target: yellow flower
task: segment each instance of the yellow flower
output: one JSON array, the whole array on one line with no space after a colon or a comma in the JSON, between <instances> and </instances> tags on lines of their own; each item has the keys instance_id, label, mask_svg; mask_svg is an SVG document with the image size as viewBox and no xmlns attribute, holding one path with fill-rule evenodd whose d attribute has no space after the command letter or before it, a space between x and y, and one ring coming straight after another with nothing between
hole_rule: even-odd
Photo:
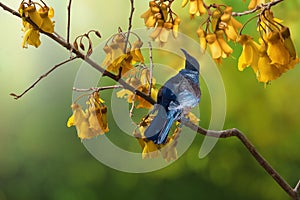
<instances>
[{"instance_id":1,"label":"yellow flower","mask_svg":"<svg viewBox=\"0 0 300 200\"><path fill-rule=\"evenodd\" d=\"M204 5L203 0L190 0L190 4L189 11L190 17L193 18L196 16L194 15L198 16L202 15L206 13L206 9ZM182 5L182 7L185 7L188 2L188 0L183 0Z\"/></svg>"},{"instance_id":2,"label":"yellow flower","mask_svg":"<svg viewBox=\"0 0 300 200\"><path fill-rule=\"evenodd\" d=\"M153 27L155 27L155 25L157 22L157 20L160 15L161 18L160 14L160 10L159 6L154 2L156 1L150 1L149 3L149 7L150 7L146 12L141 15L141 18L144 18L144 22L145 24L148 28Z\"/></svg>"},{"instance_id":3,"label":"yellow flower","mask_svg":"<svg viewBox=\"0 0 300 200\"><path fill-rule=\"evenodd\" d=\"M38 30L33 29L33 27L27 22L26 21L23 29L22 27L22 30L24 33L22 44L23 49L24 48L28 48L28 45L31 45L36 47L36 48L40 46L41 42L39 38L40 36L40 34Z\"/></svg>"},{"instance_id":4,"label":"yellow flower","mask_svg":"<svg viewBox=\"0 0 300 200\"><path fill-rule=\"evenodd\" d=\"M168 137L166 143L160 145L160 151L163 158L168 162L170 162L172 160L176 160L177 158L177 150L176 148L177 144L177 140L181 131L181 128L177 127L174 132L173 135Z\"/></svg>"},{"instance_id":5,"label":"yellow flower","mask_svg":"<svg viewBox=\"0 0 300 200\"><path fill-rule=\"evenodd\" d=\"M197 31L197 34L200 41L201 52L204 53L205 53L207 45L206 37L206 33L200 26Z\"/></svg>"},{"instance_id":6,"label":"yellow flower","mask_svg":"<svg viewBox=\"0 0 300 200\"><path fill-rule=\"evenodd\" d=\"M288 27L283 27L280 32L281 35L283 40L284 45L287 49L288 50L290 55L292 59L295 59L297 56L296 52L295 47L291 38L290 31Z\"/></svg>"},{"instance_id":7,"label":"yellow flower","mask_svg":"<svg viewBox=\"0 0 300 200\"><path fill-rule=\"evenodd\" d=\"M111 43L110 44L106 44L103 49L106 54L106 56L102 63L102 66L107 66L106 70L115 74L119 74L119 73L122 68L121 74L122 78L125 74L129 76L128 72L134 69L135 69L133 65L137 62L144 63L144 59L140 49L141 48L143 44L141 40L139 39L134 42L131 46L131 49L127 48L125 54L124 51L126 43L126 40L124 35L120 33L121 34L116 34L113 38Z\"/></svg>"},{"instance_id":8,"label":"yellow flower","mask_svg":"<svg viewBox=\"0 0 300 200\"><path fill-rule=\"evenodd\" d=\"M77 131L77 134L80 139L89 139L97 135L94 131L89 128L88 115L88 113L82 110L81 106L78 104L72 104L71 107L73 111L73 114L69 119L67 123L67 125L68 127L73 126L75 126Z\"/></svg>"},{"instance_id":9,"label":"yellow flower","mask_svg":"<svg viewBox=\"0 0 300 200\"><path fill-rule=\"evenodd\" d=\"M160 46L163 46L167 41L171 30L173 25L171 22L165 22L162 20L158 20L157 25L157 26L154 31L150 34L150 38L151 36L152 40L156 40L160 42Z\"/></svg>"},{"instance_id":10,"label":"yellow flower","mask_svg":"<svg viewBox=\"0 0 300 200\"><path fill-rule=\"evenodd\" d=\"M128 103L131 103L135 101L135 94L129 90L125 89L123 89L116 93L116 94L118 98L126 98ZM141 83L139 79L135 77L131 77L127 79L126 82L128 84L135 88L137 88L141 86Z\"/></svg>"},{"instance_id":11,"label":"yellow flower","mask_svg":"<svg viewBox=\"0 0 300 200\"><path fill-rule=\"evenodd\" d=\"M219 44L222 50L222 57L225 57L223 58L229 57L229 56L233 51L231 47L225 42L224 37L224 31L222 30L217 30L216 33L216 37Z\"/></svg>"},{"instance_id":12,"label":"yellow flower","mask_svg":"<svg viewBox=\"0 0 300 200\"><path fill-rule=\"evenodd\" d=\"M289 63L290 61L290 56L289 52L286 48L280 35L279 31L273 31L275 32L270 32L267 37L268 44L267 51L267 52L269 56L272 61L272 64L276 64L285 65Z\"/></svg>"},{"instance_id":13,"label":"yellow flower","mask_svg":"<svg viewBox=\"0 0 300 200\"><path fill-rule=\"evenodd\" d=\"M122 54L117 58L113 60L109 66L108 65L106 70L116 74L118 74L121 68L122 68L121 76L123 77L125 74L129 75L126 73L134 69L134 66L130 63L132 63L133 59L132 55L130 53Z\"/></svg>"},{"instance_id":14,"label":"yellow flower","mask_svg":"<svg viewBox=\"0 0 300 200\"><path fill-rule=\"evenodd\" d=\"M103 103L103 102L100 98L98 92L94 92L93 95L93 97L89 99L89 106L88 110L90 114L89 115L89 124L90 124L89 128L93 129L95 131L99 134L104 134L104 133L109 131L108 127L107 116L107 108Z\"/></svg>"},{"instance_id":15,"label":"yellow flower","mask_svg":"<svg viewBox=\"0 0 300 200\"><path fill-rule=\"evenodd\" d=\"M144 58L141 52L141 49L140 48L142 47L143 43L141 40L135 40L137 41L133 42L131 50L131 52L130 52L133 58L133 61L136 62L144 63Z\"/></svg>"},{"instance_id":16,"label":"yellow flower","mask_svg":"<svg viewBox=\"0 0 300 200\"><path fill-rule=\"evenodd\" d=\"M72 111L73 109L73 114L68 120L67 125L68 127L75 126L76 128L78 137L83 140L84 139L89 139L102 134L109 131L108 127L107 116L107 108L103 103L99 97L98 92L94 92L87 102L88 108L84 112L80 105L75 103L71 105Z\"/></svg>"},{"instance_id":17,"label":"yellow flower","mask_svg":"<svg viewBox=\"0 0 300 200\"><path fill-rule=\"evenodd\" d=\"M44 31L49 33L53 33L54 31L54 23L52 22L50 18L52 18L54 14L54 12L53 8L45 6L41 8L37 11L34 3L32 2L27 3L23 2L22 2L19 8L19 12L22 17L30 18L31 21L35 23L38 27ZM29 44L30 45L37 47L39 47L41 43L39 38L40 34L38 30L37 30L23 18L22 22L23 26L22 30L24 33L22 44L22 48L27 48Z\"/></svg>"},{"instance_id":18,"label":"yellow flower","mask_svg":"<svg viewBox=\"0 0 300 200\"><path fill-rule=\"evenodd\" d=\"M144 132L146 129L150 124L154 117L154 115L149 115L145 120L144 117L139 125L138 129L135 130L134 135L138 141L138 142L142 149L142 158L154 158L159 156L159 152L160 152L163 158L168 162L172 160L176 160L177 158L177 149L176 151L177 139L181 131L181 128L177 127L172 135L173 136L169 136L164 144L156 144L152 142L154 141L149 140L144 136Z\"/></svg>"},{"instance_id":19,"label":"yellow flower","mask_svg":"<svg viewBox=\"0 0 300 200\"><path fill-rule=\"evenodd\" d=\"M248 7L249 11L250 10L254 9L257 5L259 5L266 2L264 1L266 0L250 0Z\"/></svg>"},{"instance_id":20,"label":"yellow flower","mask_svg":"<svg viewBox=\"0 0 300 200\"><path fill-rule=\"evenodd\" d=\"M159 152L156 144L152 143L154 142L150 140L148 141L144 140L144 147L142 153L142 157L143 159L148 158L155 158L159 156Z\"/></svg>"},{"instance_id":21,"label":"yellow flower","mask_svg":"<svg viewBox=\"0 0 300 200\"><path fill-rule=\"evenodd\" d=\"M33 21L39 28L43 22L42 18L41 17L37 11L35 5L29 5L27 8L23 3L20 5L19 12L21 14L25 17L29 17L31 21Z\"/></svg>"},{"instance_id":22,"label":"yellow flower","mask_svg":"<svg viewBox=\"0 0 300 200\"><path fill-rule=\"evenodd\" d=\"M127 79L126 82L136 89L146 94L149 94L150 86L150 75L149 70L145 69L143 69L141 73L141 76L139 80L137 77L132 77ZM126 98L128 103L132 103L136 101L139 102L136 106L136 108L144 108L151 109L153 105L151 104L143 98L126 89L122 89L116 94L118 98ZM151 98L156 99L158 91L155 86L156 82L155 78L152 78L151 97Z\"/></svg>"},{"instance_id":23,"label":"yellow flower","mask_svg":"<svg viewBox=\"0 0 300 200\"><path fill-rule=\"evenodd\" d=\"M220 17L221 21L219 24L219 28L224 30L225 33L228 39L228 40L232 40L232 41L236 42L238 35L238 29L242 28L243 25L239 22L233 17L232 16L232 7L229 7L229 6L224 9L224 14Z\"/></svg>"},{"instance_id":24,"label":"yellow flower","mask_svg":"<svg viewBox=\"0 0 300 200\"><path fill-rule=\"evenodd\" d=\"M173 22L172 32L175 39L176 37L177 39L178 35L179 25L181 21L182 20L178 17L176 17Z\"/></svg>"},{"instance_id":25,"label":"yellow flower","mask_svg":"<svg viewBox=\"0 0 300 200\"><path fill-rule=\"evenodd\" d=\"M209 46L211 51L212 57L217 63L221 63L222 59L222 50L217 40L216 35L217 34L210 33L206 35L206 40Z\"/></svg>"},{"instance_id":26,"label":"yellow flower","mask_svg":"<svg viewBox=\"0 0 300 200\"><path fill-rule=\"evenodd\" d=\"M257 77L258 81L266 83L271 82L269 81L274 80L279 77L283 73L282 69L279 68L279 65L273 64L272 65L271 60L267 54L266 48L264 44L263 43L260 49L260 53L258 62L258 66Z\"/></svg>"},{"instance_id":27,"label":"yellow flower","mask_svg":"<svg viewBox=\"0 0 300 200\"><path fill-rule=\"evenodd\" d=\"M51 19L54 15L54 11L52 7L48 8L50 7L43 6L45 7L40 8L38 12L42 20L42 22L40 26L39 27L44 31L48 33L53 33L54 31L54 23Z\"/></svg>"},{"instance_id":28,"label":"yellow flower","mask_svg":"<svg viewBox=\"0 0 300 200\"><path fill-rule=\"evenodd\" d=\"M110 46L106 45L103 47L103 50L106 54L106 56L103 62L102 61L102 66L109 66L111 64L112 60L112 48Z\"/></svg>"},{"instance_id":29,"label":"yellow flower","mask_svg":"<svg viewBox=\"0 0 300 200\"><path fill-rule=\"evenodd\" d=\"M238 69L241 71L243 71L246 67L251 66L255 73L257 73L257 68L259 56L259 45L255 42L253 40L250 36L246 35L242 35L238 38L238 42L243 46L243 50L242 53L239 58L238 65Z\"/></svg>"}]
</instances>

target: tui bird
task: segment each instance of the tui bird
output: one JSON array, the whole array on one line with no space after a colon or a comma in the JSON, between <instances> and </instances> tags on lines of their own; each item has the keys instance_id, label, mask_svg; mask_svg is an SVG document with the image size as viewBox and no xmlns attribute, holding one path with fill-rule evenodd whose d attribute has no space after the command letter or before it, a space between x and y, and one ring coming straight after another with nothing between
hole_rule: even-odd
<instances>
[{"instance_id":1,"label":"tui bird","mask_svg":"<svg viewBox=\"0 0 300 200\"><path fill-rule=\"evenodd\" d=\"M180 119L183 119L186 114L194 107L198 105L200 101L201 92L200 88L199 77L200 67L198 61L187 52L183 48L182 50L185 56L185 68L183 69L177 74L169 79L159 90L157 98L157 102L154 106L152 113L158 112L147 129L146 129L144 134L147 139L152 140L156 144L160 144L165 143L170 129L173 123L174 122Z\"/></svg>"}]
</instances>

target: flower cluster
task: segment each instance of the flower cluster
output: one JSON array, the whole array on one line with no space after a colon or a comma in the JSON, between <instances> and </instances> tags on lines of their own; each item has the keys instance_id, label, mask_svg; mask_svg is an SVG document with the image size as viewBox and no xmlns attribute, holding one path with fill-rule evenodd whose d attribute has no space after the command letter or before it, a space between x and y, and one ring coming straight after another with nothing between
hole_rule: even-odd
<instances>
[{"instance_id":1,"label":"flower cluster","mask_svg":"<svg viewBox=\"0 0 300 200\"><path fill-rule=\"evenodd\" d=\"M177 158L177 151L176 146L178 142L178 138L181 132L180 123L176 121L176 127L172 128L173 129L169 132L171 133L168 137L165 143L161 144L156 144L151 140L147 139L144 135L144 133L147 128L151 123L155 115L151 114L145 118L143 118L138 127L139 128L135 130L134 135L138 141L138 142L142 149L142 158L154 158L158 157L160 153L164 159L168 162L172 160L176 160ZM199 120L193 113L189 112L186 117L190 121L195 124L198 124Z\"/></svg>"},{"instance_id":2,"label":"flower cluster","mask_svg":"<svg viewBox=\"0 0 300 200\"><path fill-rule=\"evenodd\" d=\"M102 65L107 67L106 70L115 74L119 74L121 71L121 75L122 77L129 71L134 69L134 64L138 62L140 63L144 63L144 59L140 49L142 47L143 43L139 38L131 44L126 37L125 33L120 32L122 33L115 34L111 39L111 41L106 44L103 49L106 54L106 56L102 64ZM132 48L127 48L128 43L131 47Z\"/></svg>"},{"instance_id":3,"label":"flower cluster","mask_svg":"<svg viewBox=\"0 0 300 200\"><path fill-rule=\"evenodd\" d=\"M267 83L278 78L283 73L293 68L299 62L293 42L291 38L290 32L288 27L282 25L279 20L273 17L273 13L269 10L265 10L267 11L262 12L259 19L259 26L258 28L261 33L261 38L259 38L259 44L254 41L253 38L247 35L241 35L239 39L239 43L243 46L243 50L238 63L238 67L240 71L243 71L246 67L251 66L256 75L259 82Z\"/></svg>"},{"instance_id":4,"label":"flower cluster","mask_svg":"<svg viewBox=\"0 0 300 200\"><path fill-rule=\"evenodd\" d=\"M171 30L174 37L174 38L178 38L178 33L179 25L181 21L179 17L171 10L171 5L173 1L164 1L158 0L160 1L150 1L149 3L149 7L150 7L146 12L141 15L141 18L144 18L144 20L146 27L150 28L154 28L155 27L154 31L152 32L150 36L153 40L157 40L162 47L168 40Z\"/></svg>"},{"instance_id":5,"label":"flower cluster","mask_svg":"<svg viewBox=\"0 0 300 200\"><path fill-rule=\"evenodd\" d=\"M150 115L145 119L143 119L138 128L135 132L134 135L138 141L138 142L142 149L142 157L143 159L148 158L155 158L159 156L160 152L162 156L168 163L172 160L176 160L177 158L177 151L176 147L177 143L177 140L181 131L181 128L177 127L171 136L169 136L164 144L155 144L152 140L148 140L143 134L146 129L150 124L154 116Z\"/></svg>"},{"instance_id":6,"label":"flower cluster","mask_svg":"<svg viewBox=\"0 0 300 200\"><path fill-rule=\"evenodd\" d=\"M242 27L242 24L232 17L232 7L226 6L227 7L216 5L212 7L214 10L208 17L206 21L206 26L204 30L201 25L197 30L197 34L200 40L200 45L203 52L206 50L207 45L209 46L213 59L218 63L222 63L222 58L228 58L233 51L232 49L225 40L226 37L228 41L230 40L236 42L238 35L238 29Z\"/></svg>"},{"instance_id":7,"label":"flower cluster","mask_svg":"<svg viewBox=\"0 0 300 200\"><path fill-rule=\"evenodd\" d=\"M22 30L24 33L22 45L23 48L27 48L29 44L30 45L37 47L39 47L41 43L40 38L39 40L40 35L40 31L30 24L26 19L26 18L31 20L38 28L45 32L49 33L53 33L54 31L54 23L51 19L54 15L54 11L52 7L48 7L44 2L41 2L45 5L40 5L39 3L30 1L26 2L22 1L22 2L19 8L19 12L22 17L23 21L22 19L23 26ZM36 6L39 6L39 9L37 10Z\"/></svg>"},{"instance_id":8,"label":"flower cluster","mask_svg":"<svg viewBox=\"0 0 300 200\"><path fill-rule=\"evenodd\" d=\"M67 123L67 127L75 126L77 130L77 134L80 139L89 139L95 137L95 136L104 134L104 133L109 131L108 127L107 116L107 108L104 104L103 100L99 98L99 96L98 92L94 92L89 98L87 102L87 106L88 108L84 111L80 105L76 103L72 103L71 107L73 111L73 114L69 119Z\"/></svg>"},{"instance_id":9,"label":"flower cluster","mask_svg":"<svg viewBox=\"0 0 300 200\"><path fill-rule=\"evenodd\" d=\"M138 90L146 94L150 94L152 99L156 99L158 91L155 85L157 83L156 82L155 78L152 78L152 84L151 82L150 71L145 68L141 70L140 77L138 78L136 73L133 77L129 77L126 81L126 82L137 90ZM139 104L135 104L136 108L145 108L149 109L152 108L152 104L151 104L143 98L126 89L122 89L116 94L118 98L126 98L128 102L129 103L133 103L138 100Z\"/></svg>"},{"instance_id":10,"label":"flower cluster","mask_svg":"<svg viewBox=\"0 0 300 200\"><path fill-rule=\"evenodd\" d=\"M196 16L200 16L206 13L207 11L206 7L203 1L204 0L183 0L182 3L182 7L185 7L188 3L189 1L190 3L189 12L190 16L192 19L195 18L195 14Z\"/></svg>"}]
</instances>

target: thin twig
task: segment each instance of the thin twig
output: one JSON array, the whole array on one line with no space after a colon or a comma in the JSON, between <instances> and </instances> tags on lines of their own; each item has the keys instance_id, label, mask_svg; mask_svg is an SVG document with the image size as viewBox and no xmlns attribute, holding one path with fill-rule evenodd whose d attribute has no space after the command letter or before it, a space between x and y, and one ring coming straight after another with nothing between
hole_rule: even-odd
<instances>
[{"instance_id":1,"label":"thin twig","mask_svg":"<svg viewBox=\"0 0 300 200\"><path fill-rule=\"evenodd\" d=\"M212 137L222 138L226 138L234 136L238 137L239 139L255 159L271 176L286 192L292 199L296 200L300 200L298 193L295 189L299 190L299 185L294 189L290 187L290 186L273 168L257 151L255 148L242 132L236 129L232 129L220 131L216 131L206 130L188 121L185 125L201 134L206 135ZM136 90L122 79L120 79L115 75L107 71L101 67L95 62L77 50L70 44L68 43L62 38L57 37L56 35L45 32L38 27L33 21L28 18L24 19L33 26L36 30L52 39L68 50L72 51L72 52L78 56L75 58L80 58L90 65L92 67L114 80L119 82L124 88L129 90L147 101L152 104L156 103L152 98L140 91ZM0 2L0 7L16 16L21 17L17 12L12 9L1 3ZM272 2L278 3L284 0L276 0Z\"/></svg>"},{"instance_id":2,"label":"thin twig","mask_svg":"<svg viewBox=\"0 0 300 200\"><path fill-rule=\"evenodd\" d=\"M59 67L79 57L74 57L70 58L58 64L53 67L48 71L44 74L39 77L35 82L24 91L20 94L18 95L14 93L9 94L14 97L14 99L18 100L20 98L28 92L33 88L35 87L35 85L39 83L42 79L46 77L52 72Z\"/></svg>"},{"instance_id":3,"label":"thin twig","mask_svg":"<svg viewBox=\"0 0 300 200\"><path fill-rule=\"evenodd\" d=\"M123 52L126 53L127 49L128 41L129 43L129 38L132 26L132 23L134 11L135 10L134 5L134 0L130 0L131 6L131 10L129 18L129 23L127 33L125 44L125 46Z\"/></svg>"},{"instance_id":4,"label":"thin twig","mask_svg":"<svg viewBox=\"0 0 300 200\"><path fill-rule=\"evenodd\" d=\"M135 105L135 100L136 96L135 94L132 102L131 108L129 112L129 117L132 118L133 116L133 112Z\"/></svg>"},{"instance_id":5,"label":"thin twig","mask_svg":"<svg viewBox=\"0 0 300 200\"><path fill-rule=\"evenodd\" d=\"M152 49L152 45L151 42L148 42L149 49L149 53L150 67L150 75L149 80L150 78L149 83L150 81L149 87L149 91L148 96L152 97L151 96L151 90L153 83L153 79L152 81L153 75L153 66L154 68L153 63Z\"/></svg>"},{"instance_id":6,"label":"thin twig","mask_svg":"<svg viewBox=\"0 0 300 200\"><path fill-rule=\"evenodd\" d=\"M95 91L97 92L105 90L112 89L123 88L123 86L121 85L112 85L114 86L109 86L97 87L93 87L85 89L81 89L73 87L73 91L80 92L86 92Z\"/></svg>"},{"instance_id":7,"label":"thin twig","mask_svg":"<svg viewBox=\"0 0 300 200\"><path fill-rule=\"evenodd\" d=\"M67 43L70 43L70 30L71 16L71 8L72 0L69 0L69 3L67 9L68 13L67 26Z\"/></svg>"},{"instance_id":8,"label":"thin twig","mask_svg":"<svg viewBox=\"0 0 300 200\"><path fill-rule=\"evenodd\" d=\"M264 4L257 5L254 9L245 11L243 12L232 12L232 16L240 16L247 15L253 13L262 8L269 8L285 0L275 0Z\"/></svg>"}]
</instances>

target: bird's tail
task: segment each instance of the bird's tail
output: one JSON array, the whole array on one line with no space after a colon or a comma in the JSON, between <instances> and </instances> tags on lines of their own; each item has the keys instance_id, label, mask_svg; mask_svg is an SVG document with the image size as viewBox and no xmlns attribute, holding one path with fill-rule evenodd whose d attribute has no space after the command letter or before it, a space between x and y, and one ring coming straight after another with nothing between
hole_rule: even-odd
<instances>
[{"instance_id":1,"label":"bird's tail","mask_svg":"<svg viewBox=\"0 0 300 200\"><path fill-rule=\"evenodd\" d=\"M159 144L163 143L166 141L168 134L169 131L173 123L178 117L180 113L177 109L177 111L175 110L168 111L168 114L163 107L157 104L155 109L156 109L158 110L157 114L152 121L150 125L146 130L144 134L146 138L153 141L154 143Z\"/></svg>"},{"instance_id":2,"label":"bird's tail","mask_svg":"<svg viewBox=\"0 0 300 200\"><path fill-rule=\"evenodd\" d=\"M172 110L168 112L167 119L163 128L162 128L158 137L158 142L156 143L160 144L165 142L166 140L171 127L174 121L177 120L178 116L180 115L180 111L178 110Z\"/></svg>"}]
</instances>

